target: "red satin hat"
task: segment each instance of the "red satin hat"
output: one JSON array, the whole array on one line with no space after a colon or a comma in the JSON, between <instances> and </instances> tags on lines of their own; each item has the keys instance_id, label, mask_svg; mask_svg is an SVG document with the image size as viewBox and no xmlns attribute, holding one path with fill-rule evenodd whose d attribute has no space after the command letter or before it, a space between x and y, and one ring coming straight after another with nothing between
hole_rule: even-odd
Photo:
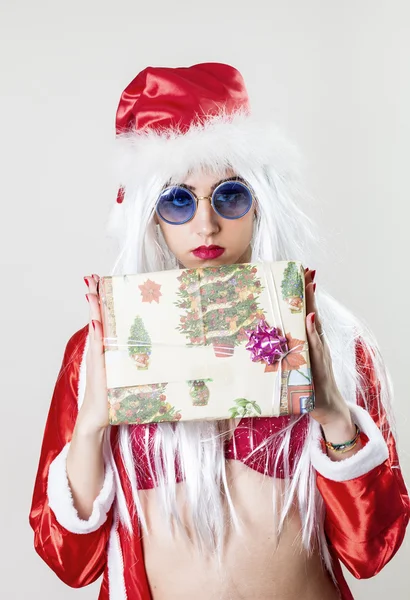
<instances>
[{"instance_id":1,"label":"red satin hat","mask_svg":"<svg viewBox=\"0 0 410 600\"><path fill-rule=\"evenodd\" d=\"M183 133L195 122L203 120L207 116L215 115L223 109L228 115L240 109L249 111L249 99L243 78L239 71L229 65L218 63L203 63L187 67L170 68L166 67L148 67L138 74L122 93L116 115L116 134L128 131L139 131L147 128L162 130L173 127Z\"/></svg>"}]
</instances>

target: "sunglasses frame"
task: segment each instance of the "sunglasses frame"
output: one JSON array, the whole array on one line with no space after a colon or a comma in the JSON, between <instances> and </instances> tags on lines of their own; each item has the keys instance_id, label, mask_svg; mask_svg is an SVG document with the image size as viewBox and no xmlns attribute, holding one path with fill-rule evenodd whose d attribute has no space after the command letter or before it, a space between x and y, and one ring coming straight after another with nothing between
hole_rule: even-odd
<instances>
[{"instance_id":1,"label":"sunglasses frame","mask_svg":"<svg viewBox=\"0 0 410 600\"><path fill-rule=\"evenodd\" d=\"M236 220L241 218L249 212L253 205L256 199L254 192L248 183L244 180L238 177L234 178L231 177L220 181L212 191L211 195L205 196L198 196L185 184L168 185L162 189L156 203L155 210L158 216L166 223L172 225L182 225L191 221L197 213L199 200L209 200L215 213L222 218L229 220ZM188 192L196 202L196 206L195 210L190 218L180 223L176 223L169 221L162 216L158 210L159 202L163 193L174 188L182 188ZM237 217L227 217L218 212L214 203L214 198L219 188L225 184L230 182L235 183L241 183L249 192L251 196L251 201L249 206L243 214Z\"/></svg>"}]
</instances>

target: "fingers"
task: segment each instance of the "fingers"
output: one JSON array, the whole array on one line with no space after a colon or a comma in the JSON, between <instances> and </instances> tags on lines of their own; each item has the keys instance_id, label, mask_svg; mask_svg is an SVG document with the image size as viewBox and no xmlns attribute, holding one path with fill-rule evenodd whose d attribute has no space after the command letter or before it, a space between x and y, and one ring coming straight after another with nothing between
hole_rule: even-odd
<instances>
[{"instance_id":1,"label":"fingers","mask_svg":"<svg viewBox=\"0 0 410 600\"><path fill-rule=\"evenodd\" d=\"M309 350L310 361L316 396L318 398L320 394L320 390L325 390L332 389L335 384L330 351L325 337L320 319L318 315L318 309L316 301L316 283L313 282L316 272L308 269L305 272L306 308L306 327Z\"/></svg>"},{"instance_id":2,"label":"fingers","mask_svg":"<svg viewBox=\"0 0 410 600\"><path fill-rule=\"evenodd\" d=\"M317 325L317 314L314 312L312 312L307 315L306 322L306 326L309 339L309 347L313 346L318 349L322 348L322 339L318 330Z\"/></svg>"},{"instance_id":3,"label":"fingers","mask_svg":"<svg viewBox=\"0 0 410 600\"><path fill-rule=\"evenodd\" d=\"M89 325L90 341L95 349L97 349L100 354L103 350L102 346L103 338L102 322L99 298L97 294L97 283L99 279L98 275L93 275L84 277L84 280L88 288L86 295L89 305L90 314Z\"/></svg>"},{"instance_id":4,"label":"fingers","mask_svg":"<svg viewBox=\"0 0 410 600\"><path fill-rule=\"evenodd\" d=\"M318 313L318 309L316 301L315 291L316 287L316 284L309 284L309 288L308 293L310 297L310 308L309 313L314 313L315 317L313 322L314 328L323 343L323 330L321 321Z\"/></svg>"},{"instance_id":5,"label":"fingers","mask_svg":"<svg viewBox=\"0 0 410 600\"><path fill-rule=\"evenodd\" d=\"M316 273L316 270L311 270L308 268L306 268L305 271L304 276L305 274L305 284L306 286L310 283L314 281Z\"/></svg>"},{"instance_id":6,"label":"fingers","mask_svg":"<svg viewBox=\"0 0 410 600\"><path fill-rule=\"evenodd\" d=\"M306 322L307 336L309 348L309 352L312 375L316 391L323 385L325 385L329 378L329 358L326 344L324 342L324 338L320 336L317 326L317 313L312 312L307 315Z\"/></svg>"},{"instance_id":7,"label":"fingers","mask_svg":"<svg viewBox=\"0 0 410 600\"><path fill-rule=\"evenodd\" d=\"M316 308L315 306L314 289L314 284L310 282L306 282L305 285L305 294L306 310L306 314L308 314L312 312L315 312Z\"/></svg>"},{"instance_id":8,"label":"fingers","mask_svg":"<svg viewBox=\"0 0 410 600\"><path fill-rule=\"evenodd\" d=\"M305 271L305 280L306 302L306 308L307 318L306 322L307 330L319 337L320 344L324 342L322 325L318 314L318 310L315 296L316 288L316 283L313 282L316 274L316 270L311 270L307 268ZM314 314L314 320L312 323L312 314Z\"/></svg>"},{"instance_id":9,"label":"fingers","mask_svg":"<svg viewBox=\"0 0 410 600\"><path fill-rule=\"evenodd\" d=\"M89 284L88 291L86 295L88 302L89 300L90 312L90 320L96 320L101 321L100 307L99 303L99 299L97 295L96 282L93 277L87 278Z\"/></svg>"},{"instance_id":10,"label":"fingers","mask_svg":"<svg viewBox=\"0 0 410 600\"><path fill-rule=\"evenodd\" d=\"M98 431L108 426L107 389L102 325L101 320L101 314L99 298L97 294L97 288L98 276L93 275L84 277L87 288L86 296L89 303L89 344L86 359L86 382L84 400L81 408L82 414L82 424L87 423L87 428L91 428Z\"/></svg>"},{"instance_id":11,"label":"fingers","mask_svg":"<svg viewBox=\"0 0 410 600\"><path fill-rule=\"evenodd\" d=\"M317 313L317 309L315 301L314 293L317 285L313 283L314 278L317 270L310 270L309 268L305 268L305 292L306 310L306 314L308 315L313 312ZM307 328L308 330L308 323Z\"/></svg>"}]
</instances>

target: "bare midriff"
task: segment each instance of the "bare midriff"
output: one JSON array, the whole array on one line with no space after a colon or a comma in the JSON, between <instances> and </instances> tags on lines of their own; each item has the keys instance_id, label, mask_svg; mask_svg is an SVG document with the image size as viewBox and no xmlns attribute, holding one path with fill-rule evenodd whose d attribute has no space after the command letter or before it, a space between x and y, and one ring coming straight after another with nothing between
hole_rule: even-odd
<instances>
[{"instance_id":1,"label":"bare midriff","mask_svg":"<svg viewBox=\"0 0 410 600\"><path fill-rule=\"evenodd\" d=\"M273 520L272 495L274 484L280 497L283 486L282 480L269 478L249 468L238 460L228 460L227 464L228 480L233 501L242 526L242 533L238 533L232 525L227 528L225 549L220 566L215 556L203 556L195 545L176 530L173 537L169 535L162 519L156 489L140 491L140 496L148 522L150 534L143 537L144 561L153 600L339 600L338 592L322 562L317 548L310 556L303 546L301 539L301 523L297 507L293 506L285 522L283 530L279 540L276 534ZM177 485L177 499L180 506L184 505L184 482ZM182 513L188 533L193 529L188 516Z\"/></svg>"}]
</instances>

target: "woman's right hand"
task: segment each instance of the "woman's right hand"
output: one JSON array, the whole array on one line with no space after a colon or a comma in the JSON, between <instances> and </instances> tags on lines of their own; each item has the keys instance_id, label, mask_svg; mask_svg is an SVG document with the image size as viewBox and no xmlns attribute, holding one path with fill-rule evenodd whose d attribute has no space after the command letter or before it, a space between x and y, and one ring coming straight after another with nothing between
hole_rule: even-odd
<instances>
[{"instance_id":1,"label":"woman's right hand","mask_svg":"<svg viewBox=\"0 0 410 600\"><path fill-rule=\"evenodd\" d=\"M72 494L74 505L81 519L88 520L93 511L94 503L104 485L105 465L103 450L106 430L108 425L108 397L106 379L105 362L103 348L103 334L99 299L97 295L97 284L99 277L94 275L83 278L88 286L87 298L90 308L89 335L89 344L86 356L86 382L84 399L78 414L67 456L66 467L69 484Z\"/></svg>"},{"instance_id":2,"label":"woman's right hand","mask_svg":"<svg viewBox=\"0 0 410 600\"><path fill-rule=\"evenodd\" d=\"M88 292L86 296L89 302L90 311L89 330L89 345L86 357L86 384L84 400L78 416L78 424L81 428L89 433L95 433L103 430L109 425L108 414L108 398L105 363L103 347L103 334L101 313L99 297L97 294L97 283L99 279L98 275L84 277L84 281L88 284Z\"/></svg>"}]
</instances>

